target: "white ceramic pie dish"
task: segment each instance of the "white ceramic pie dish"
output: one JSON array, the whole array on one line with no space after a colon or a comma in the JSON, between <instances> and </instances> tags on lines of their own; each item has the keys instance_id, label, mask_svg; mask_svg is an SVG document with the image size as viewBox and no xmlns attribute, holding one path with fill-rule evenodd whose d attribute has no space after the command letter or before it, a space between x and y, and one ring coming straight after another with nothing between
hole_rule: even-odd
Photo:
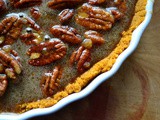
<instances>
[{"instance_id":1,"label":"white ceramic pie dish","mask_svg":"<svg viewBox=\"0 0 160 120\"><path fill-rule=\"evenodd\" d=\"M103 82L107 80L116 73L124 61L136 48L137 47L141 37L143 33L143 32L149 23L151 19L152 13L153 8L154 0L148 0L147 3L146 9L147 13L145 17L145 19L134 31L132 35L132 38L129 46L126 50L121 53L113 66L111 70L102 74L97 77L81 91L79 93L75 93L70 95L69 96L64 98L58 102L58 103L53 106L48 108L38 109L34 109L27 112L21 114L9 113L1 113L0 116L0 120L4 120L9 119L13 120L18 119L25 119L41 115L45 115L51 113L53 113L62 108L70 103L80 99L88 95L94 90Z\"/></svg>"}]
</instances>

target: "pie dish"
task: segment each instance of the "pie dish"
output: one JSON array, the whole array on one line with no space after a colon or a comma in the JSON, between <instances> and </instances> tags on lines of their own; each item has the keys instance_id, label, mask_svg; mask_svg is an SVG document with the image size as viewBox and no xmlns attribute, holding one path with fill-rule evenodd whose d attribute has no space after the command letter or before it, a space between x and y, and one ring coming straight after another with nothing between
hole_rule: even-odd
<instances>
[{"instance_id":1,"label":"pie dish","mask_svg":"<svg viewBox=\"0 0 160 120\"><path fill-rule=\"evenodd\" d=\"M145 28L149 22L150 21L153 2L154 1L150 1L144 0L142 1L137 1L135 9L135 13L134 15L130 26L127 30L123 31L122 36L119 42L113 50L107 57L96 63L88 70L78 77L71 83L70 83L62 90L56 93L53 97L49 98L45 98L40 100L27 103L23 103L19 105L21 112L25 112L20 114L2 113L1 117L3 118L7 116L7 120L10 116L13 120L13 117L20 119L38 115L40 114L44 114L56 111L65 105L71 102L81 98L87 95L92 91L101 83L107 79L115 73L126 58L129 54L131 54L138 44L141 35ZM56 29L60 27L56 26ZM44 108L46 109L41 109L39 108ZM46 107L50 107L49 108L45 108Z\"/></svg>"}]
</instances>

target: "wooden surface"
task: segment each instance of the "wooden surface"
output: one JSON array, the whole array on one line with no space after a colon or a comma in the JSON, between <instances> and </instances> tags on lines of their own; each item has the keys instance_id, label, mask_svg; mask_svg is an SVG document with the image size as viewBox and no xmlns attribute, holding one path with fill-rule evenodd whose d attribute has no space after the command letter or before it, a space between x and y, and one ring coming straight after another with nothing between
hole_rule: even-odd
<instances>
[{"instance_id":1,"label":"wooden surface","mask_svg":"<svg viewBox=\"0 0 160 120\"><path fill-rule=\"evenodd\" d=\"M56 113L45 116L33 118L33 119L64 120L160 120L160 0L156 0L155 3L153 15L151 22L144 33L142 37L139 45L135 52L127 59L121 67L119 71L112 78L105 82L101 85L91 94L87 97L81 100L75 102L67 106Z\"/></svg>"}]
</instances>

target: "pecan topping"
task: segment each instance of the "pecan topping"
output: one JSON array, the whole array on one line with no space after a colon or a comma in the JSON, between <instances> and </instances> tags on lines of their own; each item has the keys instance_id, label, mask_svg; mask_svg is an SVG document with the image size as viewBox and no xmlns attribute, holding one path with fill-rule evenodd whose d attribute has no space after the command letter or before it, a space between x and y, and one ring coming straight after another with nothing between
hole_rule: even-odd
<instances>
[{"instance_id":1,"label":"pecan topping","mask_svg":"<svg viewBox=\"0 0 160 120\"><path fill-rule=\"evenodd\" d=\"M114 18L112 14L98 7L94 7L90 5L86 4L83 4L78 11L78 15L76 17L76 22L81 25L90 29L101 30L109 30L112 26L112 25L114 22Z\"/></svg>"},{"instance_id":2,"label":"pecan topping","mask_svg":"<svg viewBox=\"0 0 160 120\"><path fill-rule=\"evenodd\" d=\"M15 79L16 81L16 75L20 74L22 70L21 69L20 58L17 53L17 52L11 49L9 45L6 45L8 46L4 46L1 50L0 48L0 59L1 69L1 73L6 75L8 79L9 78L12 79L16 82Z\"/></svg>"},{"instance_id":3,"label":"pecan topping","mask_svg":"<svg viewBox=\"0 0 160 120\"><path fill-rule=\"evenodd\" d=\"M9 44L13 44L15 40L16 41L17 40L21 33L23 25L27 25L36 30L36 31L40 31L40 27L30 18L24 14L22 13L18 13L20 14L9 14L8 17L1 21L0 26L0 44L5 44L3 45Z\"/></svg>"},{"instance_id":4,"label":"pecan topping","mask_svg":"<svg viewBox=\"0 0 160 120\"><path fill-rule=\"evenodd\" d=\"M0 0L0 13L2 13L6 10L6 6L4 0Z\"/></svg>"},{"instance_id":5,"label":"pecan topping","mask_svg":"<svg viewBox=\"0 0 160 120\"><path fill-rule=\"evenodd\" d=\"M41 16L41 14L38 7L34 7L30 9L30 13L32 17L36 20L38 20Z\"/></svg>"},{"instance_id":6,"label":"pecan topping","mask_svg":"<svg viewBox=\"0 0 160 120\"><path fill-rule=\"evenodd\" d=\"M58 25L53 26L50 30L50 31L55 37L59 38L64 41L74 44L77 44L81 43L82 40L80 35L78 33L76 29L71 27Z\"/></svg>"},{"instance_id":7,"label":"pecan topping","mask_svg":"<svg viewBox=\"0 0 160 120\"><path fill-rule=\"evenodd\" d=\"M60 9L68 7L74 7L80 3L84 1L82 0L50 0L48 3L48 7L52 8L53 9Z\"/></svg>"},{"instance_id":8,"label":"pecan topping","mask_svg":"<svg viewBox=\"0 0 160 120\"><path fill-rule=\"evenodd\" d=\"M62 24L67 22L72 18L74 14L74 10L72 9L64 9L58 16L60 21Z\"/></svg>"},{"instance_id":9,"label":"pecan topping","mask_svg":"<svg viewBox=\"0 0 160 120\"><path fill-rule=\"evenodd\" d=\"M38 45L30 47L27 53L30 57L29 64L33 65L34 66L41 66L52 63L53 62L60 59L65 56L67 49L65 45L61 40L54 38L53 40L53 38L49 41L48 41L41 43Z\"/></svg>"},{"instance_id":10,"label":"pecan topping","mask_svg":"<svg viewBox=\"0 0 160 120\"><path fill-rule=\"evenodd\" d=\"M88 39L91 39L93 43L93 44L97 44L100 45L104 43L105 41L105 40L100 33L97 32L92 30L88 30L90 31L86 31L84 34L84 37Z\"/></svg>"},{"instance_id":11,"label":"pecan topping","mask_svg":"<svg viewBox=\"0 0 160 120\"><path fill-rule=\"evenodd\" d=\"M42 2L42 0L10 0L11 5L15 7L16 8L20 8L29 7L37 5L40 5Z\"/></svg>"},{"instance_id":12,"label":"pecan topping","mask_svg":"<svg viewBox=\"0 0 160 120\"><path fill-rule=\"evenodd\" d=\"M90 67L91 55L90 50L86 49L82 46L78 48L78 50L73 52L70 58L70 63L71 67L75 62L77 65L77 69L79 73L84 72L84 70L89 68Z\"/></svg>"},{"instance_id":13,"label":"pecan topping","mask_svg":"<svg viewBox=\"0 0 160 120\"><path fill-rule=\"evenodd\" d=\"M94 5L98 5L103 3L107 0L89 0L89 4Z\"/></svg>"},{"instance_id":14,"label":"pecan topping","mask_svg":"<svg viewBox=\"0 0 160 120\"><path fill-rule=\"evenodd\" d=\"M62 75L62 70L60 66L56 66L53 70L53 71L46 73L45 74L42 78L40 82L40 85L43 95L47 97L50 96L52 96L54 94L55 90L57 90L59 87L60 80Z\"/></svg>"},{"instance_id":15,"label":"pecan topping","mask_svg":"<svg viewBox=\"0 0 160 120\"><path fill-rule=\"evenodd\" d=\"M0 97L3 96L3 95L5 92L8 85L8 83L7 78L5 74L0 74Z\"/></svg>"}]
</instances>

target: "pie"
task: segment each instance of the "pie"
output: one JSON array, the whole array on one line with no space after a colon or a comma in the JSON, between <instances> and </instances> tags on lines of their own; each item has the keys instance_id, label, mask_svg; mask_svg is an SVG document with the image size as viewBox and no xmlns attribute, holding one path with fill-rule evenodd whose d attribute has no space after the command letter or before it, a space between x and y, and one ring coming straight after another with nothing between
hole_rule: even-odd
<instances>
[{"instance_id":1,"label":"pie","mask_svg":"<svg viewBox=\"0 0 160 120\"><path fill-rule=\"evenodd\" d=\"M139 24L143 22L146 13L145 9L147 0L12 0L6 1L0 0L0 15L1 13L0 22L0 112L15 112L22 113L32 109L40 108L44 108L52 106L65 97L73 93L81 91L83 88L97 76L102 73L110 70L115 62L118 56L129 46L132 34Z\"/></svg>"}]
</instances>

